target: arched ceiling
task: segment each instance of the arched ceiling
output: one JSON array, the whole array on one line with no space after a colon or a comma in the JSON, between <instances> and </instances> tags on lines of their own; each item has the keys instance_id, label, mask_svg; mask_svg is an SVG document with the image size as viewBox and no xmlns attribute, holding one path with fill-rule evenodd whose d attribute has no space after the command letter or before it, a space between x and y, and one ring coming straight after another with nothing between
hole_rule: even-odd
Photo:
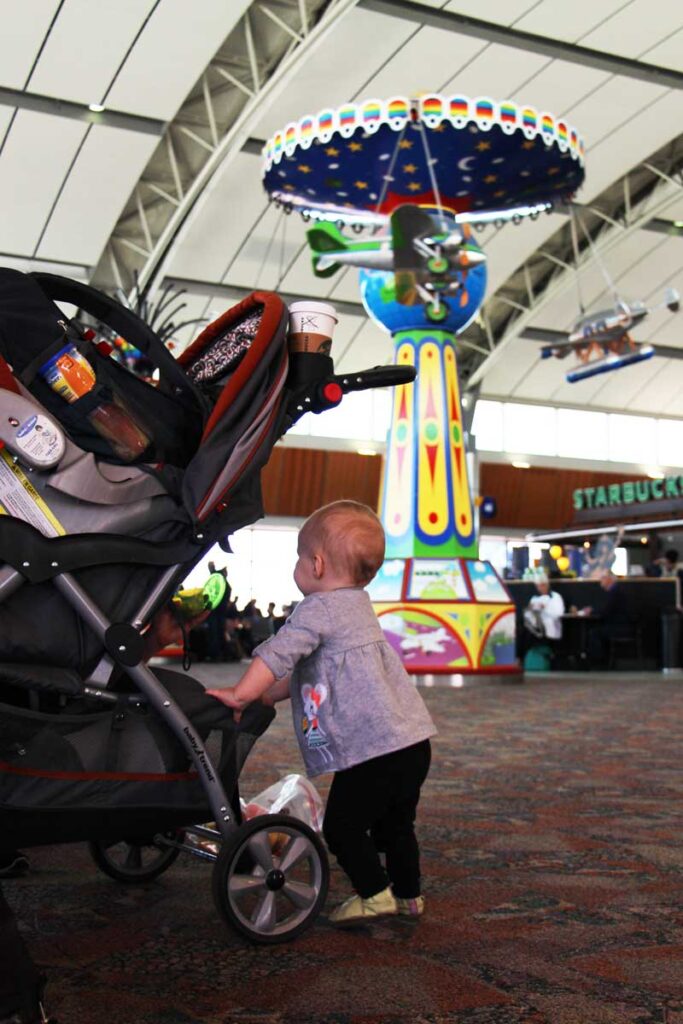
<instances>
[{"instance_id":1,"label":"arched ceiling","mask_svg":"<svg viewBox=\"0 0 683 1024\"><path fill-rule=\"evenodd\" d=\"M683 287L683 138L683 8L674 0L451 0L335 0L200 0L4 0L0 55L0 262L22 269L48 268L129 292L136 272L152 294L170 282L186 288L184 318L213 316L253 287L277 287L284 295L328 297L344 312L335 348L341 370L389 359L391 342L361 314L354 273L320 282L311 275L302 222L269 206L260 184L260 145L274 130L310 111L364 97L450 90L528 103L566 117L587 141L587 179L576 200L594 245L581 240L581 287L586 305L610 304L602 262L624 297L656 303L665 286ZM491 396L683 417L683 318L655 312L644 322L635 337L655 343L665 355L616 373L570 386L564 383L564 363L538 360L538 338L571 326L578 304L567 210L559 209L534 221L487 228L480 235L489 260L489 291L481 319L463 335L461 369L465 381Z\"/></svg>"}]
</instances>

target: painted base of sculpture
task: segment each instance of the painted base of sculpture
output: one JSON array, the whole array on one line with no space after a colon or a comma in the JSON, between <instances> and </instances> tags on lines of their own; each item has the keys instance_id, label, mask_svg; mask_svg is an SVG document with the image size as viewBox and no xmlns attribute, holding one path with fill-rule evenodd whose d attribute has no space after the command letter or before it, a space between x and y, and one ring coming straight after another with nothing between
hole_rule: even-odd
<instances>
[{"instance_id":1,"label":"painted base of sculpture","mask_svg":"<svg viewBox=\"0 0 683 1024\"><path fill-rule=\"evenodd\" d=\"M522 672L515 653L515 607L505 587L490 563L473 559L391 559L385 562L376 578L368 589L385 635L400 657L407 671L416 675L446 674L483 675L491 674L518 675Z\"/></svg>"}]
</instances>

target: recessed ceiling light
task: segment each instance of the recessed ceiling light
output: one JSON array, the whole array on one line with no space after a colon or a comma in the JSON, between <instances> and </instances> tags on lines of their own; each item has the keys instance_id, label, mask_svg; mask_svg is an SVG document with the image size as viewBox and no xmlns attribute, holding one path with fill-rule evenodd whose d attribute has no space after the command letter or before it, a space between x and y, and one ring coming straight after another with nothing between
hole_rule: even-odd
<instances>
[{"instance_id":1,"label":"recessed ceiling light","mask_svg":"<svg viewBox=\"0 0 683 1024\"><path fill-rule=\"evenodd\" d=\"M105 110L105 106L101 104L97 103L90 103L89 106L89 110L93 112L102 112Z\"/></svg>"},{"instance_id":2,"label":"recessed ceiling light","mask_svg":"<svg viewBox=\"0 0 683 1024\"><path fill-rule=\"evenodd\" d=\"M374 456L378 454L376 450L371 448L357 448L357 454L364 456Z\"/></svg>"},{"instance_id":3,"label":"recessed ceiling light","mask_svg":"<svg viewBox=\"0 0 683 1024\"><path fill-rule=\"evenodd\" d=\"M512 467L520 469L530 469L530 463L522 461L512 461Z\"/></svg>"}]
</instances>

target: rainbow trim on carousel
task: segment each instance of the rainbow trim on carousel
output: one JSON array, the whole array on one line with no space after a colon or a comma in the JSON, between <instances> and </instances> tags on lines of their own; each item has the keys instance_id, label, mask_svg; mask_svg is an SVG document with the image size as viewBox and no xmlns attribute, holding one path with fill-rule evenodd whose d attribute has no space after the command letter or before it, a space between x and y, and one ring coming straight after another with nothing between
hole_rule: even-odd
<instances>
[{"instance_id":1,"label":"rainbow trim on carousel","mask_svg":"<svg viewBox=\"0 0 683 1024\"><path fill-rule=\"evenodd\" d=\"M547 146L556 146L561 154L567 153L584 167L585 144L575 128L548 112L538 113L532 106L521 106L509 100L498 101L485 97L470 98L460 95L450 97L435 93L413 100L400 95L385 100L371 99L357 104L347 103L335 110L327 108L315 115L308 114L277 132L266 143L263 150L265 172L285 158L293 156L298 149L308 149L313 142L327 143L336 132L348 139L358 128L368 135L374 133L383 125L388 125L395 131L402 131L409 122L422 122L433 130L446 121L456 128L462 128L471 123L484 132L498 125L507 135L520 131L529 141L540 136Z\"/></svg>"}]
</instances>

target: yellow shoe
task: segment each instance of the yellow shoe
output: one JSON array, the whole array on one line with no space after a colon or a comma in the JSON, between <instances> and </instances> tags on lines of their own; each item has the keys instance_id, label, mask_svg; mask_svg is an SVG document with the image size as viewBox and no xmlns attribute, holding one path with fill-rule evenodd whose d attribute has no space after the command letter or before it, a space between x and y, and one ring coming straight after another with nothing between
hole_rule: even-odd
<instances>
[{"instance_id":1,"label":"yellow shoe","mask_svg":"<svg viewBox=\"0 0 683 1024\"><path fill-rule=\"evenodd\" d=\"M425 899L422 895L410 899L396 898L397 909L397 913L403 916L418 917L423 915L425 908Z\"/></svg>"},{"instance_id":2,"label":"yellow shoe","mask_svg":"<svg viewBox=\"0 0 683 1024\"><path fill-rule=\"evenodd\" d=\"M397 913L397 902L390 888L386 889L371 897L364 899L357 895L349 898L333 910L329 917L329 921L334 924L343 925L372 920Z\"/></svg>"}]
</instances>

